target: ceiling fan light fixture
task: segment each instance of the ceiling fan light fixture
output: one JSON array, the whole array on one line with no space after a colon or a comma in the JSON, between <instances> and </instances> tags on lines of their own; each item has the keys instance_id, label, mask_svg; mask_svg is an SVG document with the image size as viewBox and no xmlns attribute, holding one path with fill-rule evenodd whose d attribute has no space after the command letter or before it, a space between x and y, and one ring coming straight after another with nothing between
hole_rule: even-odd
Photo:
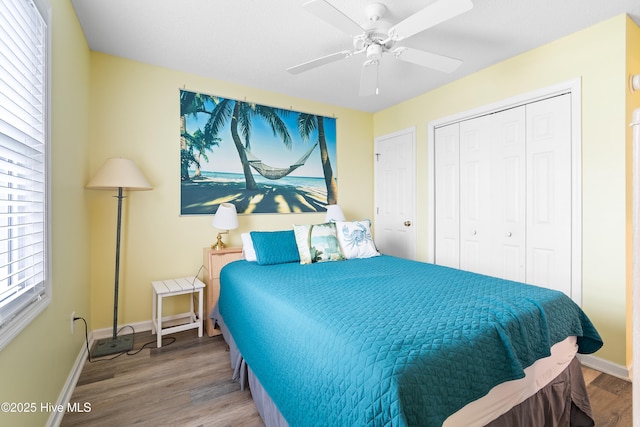
<instances>
[{"instance_id":1,"label":"ceiling fan light fixture","mask_svg":"<svg viewBox=\"0 0 640 427\"><path fill-rule=\"evenodd\" d=\"M353 46L356 51L361 51L367 47L367 43L364 39L364 35L359 37L354 37L353 42Z\"/></svg>"},{"instance_id":2,"label":"ceiling fan light fixture","mask_svg":"<svg viewBox=\"0 0 640 427\"><path fill-rule=\"evenodd\" d=\"M366 54L368 60L375 61L379 60L381 58L383 50L381 45L374 43L367 47Z\"/></svg>"}]
</instances>

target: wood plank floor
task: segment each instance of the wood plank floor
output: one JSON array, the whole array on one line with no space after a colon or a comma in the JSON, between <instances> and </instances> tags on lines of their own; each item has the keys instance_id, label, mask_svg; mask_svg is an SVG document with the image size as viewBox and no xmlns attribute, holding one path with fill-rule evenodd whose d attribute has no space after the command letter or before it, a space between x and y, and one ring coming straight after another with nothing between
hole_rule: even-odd
<instances>
[{"instance_id":1,"label":"wood plank floor","mask_svg":"<svg viewBox=\"0 0 640 427\"><path fill-rule=\"evenodd\" d=\"M227 347L222 337L208 337L198 338L195 330L170 335L165 339L162 349L155 348L155 336L148 332L136 333L133 354L116 357L108 356L91 363L86 363L70 402L81 406L88 402L92 408L89 412L68 413L63 417L62 427L81 426L229 426L240 427L263 426L248 390L240 391L239 385L231 380L232 373ZM631 383L585 367L583 369L597 427L611 426L628 427L632 426Z\"/></svg>"},{"instance_id":2,"label":"wood plank floor","mask_svg":"<svg viewBox=\"0 0 640 427\"><path fill-rule=\"evenodd\" d=\"M600 372L583 366L583 373L593 412L595 426L600 427L630 427L633 425L632 414L632 383Z\"/></svg>"}]
</instances>

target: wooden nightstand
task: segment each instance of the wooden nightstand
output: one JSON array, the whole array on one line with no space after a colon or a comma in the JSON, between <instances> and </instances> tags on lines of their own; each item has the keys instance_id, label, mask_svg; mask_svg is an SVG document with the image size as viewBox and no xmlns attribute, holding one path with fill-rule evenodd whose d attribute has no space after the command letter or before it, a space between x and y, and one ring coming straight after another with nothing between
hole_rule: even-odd
<instances>
[{"instance_id":1,"label":"wooden nightstand","mask_svg":"<svg viewBox=\"0 0 640 427\"><path fill-rule=\"evenodd\" d=\"M226 248L221 250L217 250L209 248L205 248L203 252L204 256L203 263L206 269L204 276L206 298L205 329L208 336L220 335L221 331L215 328L209 316L213 308L217 303L220 293L220 270L228 263L242 258L242 248Z\"/></svg>"}]
</instances>

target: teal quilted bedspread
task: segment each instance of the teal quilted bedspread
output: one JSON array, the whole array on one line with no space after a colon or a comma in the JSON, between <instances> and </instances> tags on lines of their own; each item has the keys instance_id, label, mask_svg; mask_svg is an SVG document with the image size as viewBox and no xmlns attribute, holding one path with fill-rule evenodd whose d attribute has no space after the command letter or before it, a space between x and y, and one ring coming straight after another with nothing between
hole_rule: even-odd
<instances>
[{"instance_id":1,"label":"teal quilted bedspread","mask_svg":"<svg viewBox=\"0 0 640 427\"><path fill-rule=\"evenodd\" d=\"M551 346L571 335L578 336L579 353L591 353L602 347L602 340L587 316L571 299L559 292L425 263L410 261L383 255L372 258L304 265L293 263L262 266L246 261L233 262L222 269L219 310L241 353L290 426L441 426L446 418L469 402L481 397L497 384L525 376L522 370L538 359L549 355Z\"/></svg>"}]
</instances>

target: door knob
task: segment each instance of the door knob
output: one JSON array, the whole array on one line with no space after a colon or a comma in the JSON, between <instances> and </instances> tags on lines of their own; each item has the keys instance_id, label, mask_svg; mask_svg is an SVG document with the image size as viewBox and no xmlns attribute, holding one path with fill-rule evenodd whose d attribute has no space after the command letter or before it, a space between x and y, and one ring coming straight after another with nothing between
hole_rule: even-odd
<instances>
[{"instance_id":1,"label":"door knob","mask_svg":"<svg viewBox=\"0 0 640 427\"><path fill-rule=\"evenodd\" d=\"M411 221L407 220L408 221L404 221L404 226L406 227L410 227L411 225Z\"/></svg>"},{"instance_id":2,"label":"door knob","mask_svg":"<svg viewBox=\"0 0 640 427\"><path fill-rule=\"evenodd\" d=\"M512 233L511 232L507 232L506 235L506 237L511 237L512 235Z\"/></svg>"}]
</instances>

